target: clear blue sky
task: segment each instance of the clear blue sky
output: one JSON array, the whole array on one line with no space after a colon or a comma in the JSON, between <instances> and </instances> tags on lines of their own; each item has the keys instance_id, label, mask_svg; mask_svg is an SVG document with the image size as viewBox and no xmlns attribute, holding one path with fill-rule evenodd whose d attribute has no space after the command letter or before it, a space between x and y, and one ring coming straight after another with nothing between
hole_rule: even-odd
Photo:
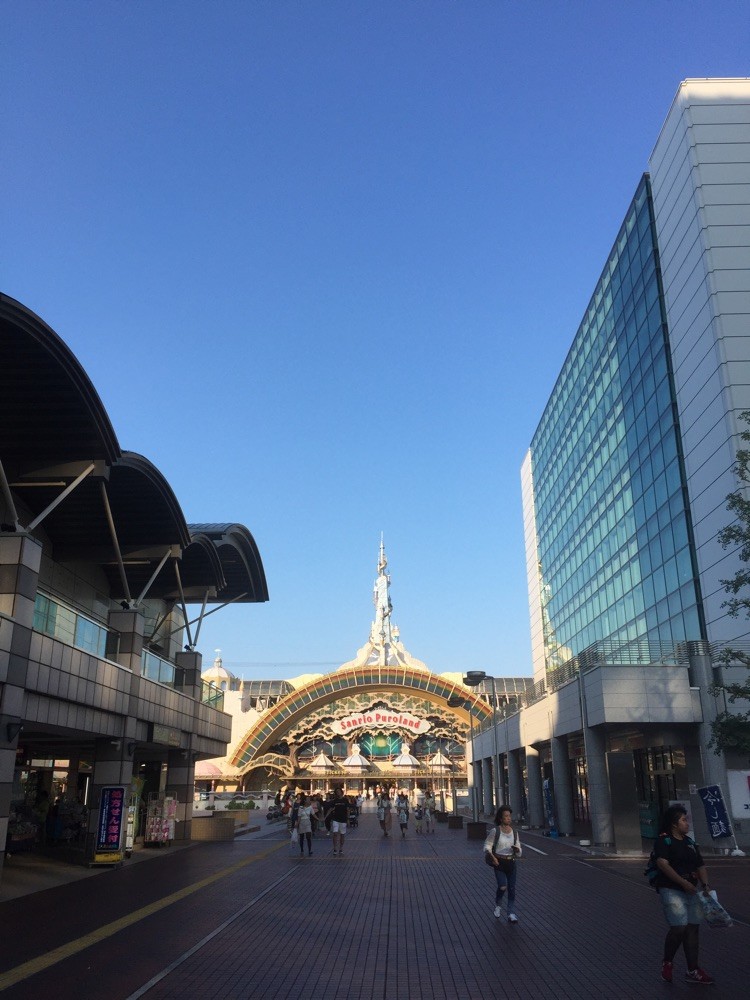
<instances>
[{"instance_id":1,"label":"clear blue sky","mask_svg":"<svg viewBox=\"0 0 750 1000\"><path fill-rule=\"evenodd\" d=\"M384 2L9 2L1 0L2 221L0 288L37 312L72 348L98 388L123 448L141 452L162 469L190 521L240 521L252 531L264 561L271 601L219 612L206 621L199 642L207 663L220 646L226 665L247 677L283 677L348 661L368 635L380 532L385 532L395 617L407 648L437 672L480 668L505 676L531 673L519 469L536 425L680 81L686 77L748 75L750 16L746 2Z\"/></svg>"}]
</instances>

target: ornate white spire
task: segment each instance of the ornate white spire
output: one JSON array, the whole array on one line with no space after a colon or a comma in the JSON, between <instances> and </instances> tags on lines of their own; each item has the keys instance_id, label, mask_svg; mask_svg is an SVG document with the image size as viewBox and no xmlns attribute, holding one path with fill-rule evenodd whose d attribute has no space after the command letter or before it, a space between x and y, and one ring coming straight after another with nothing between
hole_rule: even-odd
<instances>
[{"instance_id":1,"label":"ornate white spire","mask_svg":"<svg viewBox=\"0 0 750 1000\"><path fill-rule=\"evenodd\" d=\"M384 665L388 663L390 649L393 639L391 627L391 621L392 605L389 592L390 584L390 575L386 573L387 559L385 553L382 534L377 568L379 572L374 584L373 599L376 611L376 616L372 627L371 638L374 643L381 647L380 663Z\"/></svg>"},{"instance_id":2,"label":"ornate white spire","mask_svg":"<svg viewBox=\"0 0 750 1000\"><path fill-rule=\"evenodd\" d=\"M426 665L412 656L401 644L399 628L391 622L392 608L390 597L390 576L386 571L388 563L381 532L381 537L377 567L378 574L375 581L373 591L373 601L375 608L375 619L371 624L368 642L358 650L356 657L341 666L341 670L359 666L374 665L390 666L399 665L426 670Z\"/></svg>"}]
</instances>

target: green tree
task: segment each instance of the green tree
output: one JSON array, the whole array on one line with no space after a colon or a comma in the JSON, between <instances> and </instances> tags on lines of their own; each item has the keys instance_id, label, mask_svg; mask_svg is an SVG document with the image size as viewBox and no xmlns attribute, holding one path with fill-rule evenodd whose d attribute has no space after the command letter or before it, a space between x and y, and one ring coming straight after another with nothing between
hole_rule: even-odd
<instances>
[{"instance_id":1,"label":"green tree","mask_svg":"<svg viewBox=\"0 0 750 1000\"><path fill-rule=\"evenodd\" d=\"M731 579L720 581L731 596L723 605L731 617L750 616L750 498L750 447L743 447L737 451L735 470L739 486L727 499L727 509L735 518L734 522L719 532L718 539L724 548L739 546L738 554L742 566ZM731 711L724 709L712 723L712 735L709 745L717 754L729 751L750 754L750 711ZM718 696L723 695L730 705L745 700L750 701L750 673L744 683L717 684L711 692ZM750 654L734 648L725 648L719 656L719 661L726 665L743 665L750 671ZM743 442L750 446L750 411L744 411L739 415L747 427L739 434Z\"/></svg>"}]
</instances>

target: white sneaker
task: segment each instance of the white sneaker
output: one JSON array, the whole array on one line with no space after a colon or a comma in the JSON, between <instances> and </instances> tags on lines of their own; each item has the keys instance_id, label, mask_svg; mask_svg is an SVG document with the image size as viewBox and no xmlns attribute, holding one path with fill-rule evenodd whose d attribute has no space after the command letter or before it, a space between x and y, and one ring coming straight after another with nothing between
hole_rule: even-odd
<instances>
[{"instance_id":1,"label":"white sneaker","mask_svg":"<svg viewBox=\"0 0 750 1000\"><path fill-rule=\"evenodd\" d=\"M499 905L494 908L494 916L498 919L501 915L501 908Z\"/></svg>"},{"instance_id":2,"label":"white sneaker","mask_svg":"<svg viewBox=\"0 0 750 1000\"><path fill-rule=\"evenodd\" d=\"M518 922L518 918L515 913L510 913L508 916L508 922L513 924Z\"/></svg>"}]
</instances>

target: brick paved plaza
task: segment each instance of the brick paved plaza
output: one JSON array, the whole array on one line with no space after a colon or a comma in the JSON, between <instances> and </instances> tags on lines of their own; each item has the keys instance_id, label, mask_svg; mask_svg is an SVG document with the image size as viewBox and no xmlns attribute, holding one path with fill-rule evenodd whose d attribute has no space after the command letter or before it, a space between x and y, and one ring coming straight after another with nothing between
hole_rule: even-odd
<instances>
[{"instance_id":1,"label":"brick paved plaza","mask_svg":"<svg viewBox=\"0 0 750 1000\"><path fill-rule=\"evenodd\" d=\"M0 987L8 998L149 998L238 998L356 1000L450 1000L454 998L648 998L686 995L692 990L709 989L712 997L746 997L750 957L750 858L724 858L709 862L711 881L737 922L729 931L701 930L701 964L715 976L716 987L694 987L682 982L684 962L678 955L672 987L659 980L661 946L665 931L658 898L642 876L644 858L593 858L570 843L524 833L525 855L519 872L516 927L493 917L494 880L481 859L481 843L440 823L434 835L383 838L372 810L347 835L344 858L333 858L330 839L318 836L311 859L290 854L284 829L274 825L235 843L205 844L148 853L146 860L0 902ZM23 861L19 858L16 878L21 881Z\"/></svg>"}]
</instances>

